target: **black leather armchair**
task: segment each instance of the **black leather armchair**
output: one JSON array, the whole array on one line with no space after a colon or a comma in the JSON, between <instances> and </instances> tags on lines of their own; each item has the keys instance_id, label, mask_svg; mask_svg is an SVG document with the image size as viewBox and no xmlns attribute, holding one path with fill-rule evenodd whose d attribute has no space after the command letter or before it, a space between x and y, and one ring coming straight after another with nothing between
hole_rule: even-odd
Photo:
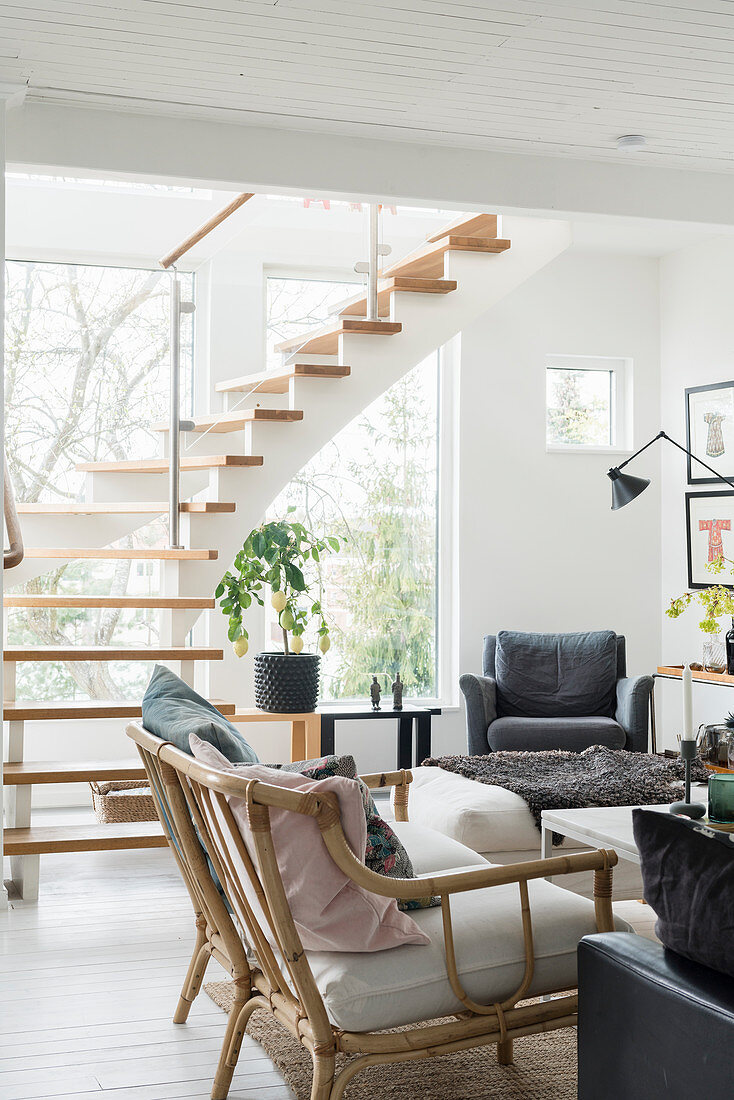
<instances>
[{"instance_id":1,"label":"black leather armchair","mask_svg":"<svg viewBox=\"0 0 734 1100\"><path fill-rule=\"evenodd\" d=\"M692 1100L695 1096L707 1100L730 1100L734 1095L734 980L667 950L661 944L630 933L606 933L583 938L578 947L579 981L579 1075L578 1100Z\"/></svg>"}]
</instances>

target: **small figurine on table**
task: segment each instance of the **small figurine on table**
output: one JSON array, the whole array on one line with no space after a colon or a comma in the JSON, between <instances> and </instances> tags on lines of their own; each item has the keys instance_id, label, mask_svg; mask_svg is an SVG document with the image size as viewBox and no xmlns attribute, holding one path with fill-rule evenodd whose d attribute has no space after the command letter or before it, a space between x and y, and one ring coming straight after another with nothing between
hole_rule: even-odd
<instances>
[{"instance_id":1,"label":"small figurine on table","mask_svg":"<svg viewBox=\"0 0 734 1100\"><path fill-rule=\"evenodd\" d=\"M393 701L393 710L403 710L403 691L404 685L401 680L399 670L392 685Z\"/></svg>"},{"instance_id":2,"label":"small figurine on table","mask_svg":"<svg viewBox=\"0 0 734 1100\"><path fill-rule=\"evenodd\" d=\"M370 688L370 695L372 703L372 709L376 711L380 709L380 704L381 690L380 685L376 676L373 676Z\"/></svg>"}]
</instances>

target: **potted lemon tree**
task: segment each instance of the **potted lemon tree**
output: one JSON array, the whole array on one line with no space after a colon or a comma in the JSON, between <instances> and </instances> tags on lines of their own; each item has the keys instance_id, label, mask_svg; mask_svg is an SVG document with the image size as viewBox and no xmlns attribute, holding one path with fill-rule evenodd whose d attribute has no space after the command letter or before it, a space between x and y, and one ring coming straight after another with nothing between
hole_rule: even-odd
<instances>
[{"instance_id":1,"label":"potted lemon tree","mask_svg":"<svg viewBox=\"0 0 734 1100\"><path fill-rule=\"evenodd\" d=\"M244 613L255 604L263 606L269 590L271 605L277 613L283 641L283 652L263 652L255 655L255 705L269 712L294 713L314 711L318 701L320 653L304 653L304 633L312 619L317 621L318 648L323 655L330 647L329 629L320 600L312 598L303 571L307 561L319 562L322 555L340 551L340 541L332 536L317 538L299 522L283 520L266 523L251 531L235 558L233 570L226 572L215 592L222 611L229 618L228 636L238 657L245 656L249 647L249 635L243 621Z\"/></svg>"}]
</instances>

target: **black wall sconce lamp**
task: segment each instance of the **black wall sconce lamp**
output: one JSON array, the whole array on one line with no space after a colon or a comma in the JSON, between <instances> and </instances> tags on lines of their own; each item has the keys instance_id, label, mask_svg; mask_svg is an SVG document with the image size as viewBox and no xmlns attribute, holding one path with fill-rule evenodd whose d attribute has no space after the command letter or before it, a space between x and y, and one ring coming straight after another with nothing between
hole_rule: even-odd
<instances>
[{"instance_id":1,"label":"black wall sconce lamp","mask_svg":"<svg viewBox=\"0 0 734 1100\"><path fill-rule=\"evenodd\" d=\"M721 481L734 488L734 482L723 476L661 430L656 436L617 467L610 468L607 475L612 482L612 510L619 510L640 495L650 483L650 479L637 477L621 473L622 469L640 454L659 439L665 439L702 466Z\"/></svg>"}]
</instances>

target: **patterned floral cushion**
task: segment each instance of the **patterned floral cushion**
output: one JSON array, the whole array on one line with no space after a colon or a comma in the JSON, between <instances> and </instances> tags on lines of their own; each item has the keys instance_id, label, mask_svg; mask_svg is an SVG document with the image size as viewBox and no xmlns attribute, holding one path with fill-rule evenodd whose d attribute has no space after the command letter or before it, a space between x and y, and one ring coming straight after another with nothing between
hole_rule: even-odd
<instances>
[{"instance_id":1,"label":"patterned floral cushion","mask_svg":"<svg viewBox=\"0 0 734 1100\"><path fill-rule=\"evenodd\" d=\"M367 823L367 841L365 863L368 869L378 874L395 879L410 879L415 877L414 869L408 852L392 828L379 814L374 800L369 789L361 779L357 778L361 790ZM405 911L440 905L440 897L428 897L419 899L398 899L398 908Z\"/></svg>"},{"instance_id":2,"label":"patterned floral cushion","mask_svg":"<svg viewBox=\"0 0 734 1100\"><path fill-rule=\"evenodd\" d=\"M281 765L266 765L284 771L300 773L311 779L319 780L335 776L341 776L356 780L360 787L367 826L367 835L365 863L368 869L378 874L395 879L408 879L416 877L408 852L390 825L381 817L368 787L357 775L356 763L352 755L331 755L320 758ZM422 899L398 900L398 908L404 911L430 907L440 904L440 897Z\"/></svg>"}]
</instances>

